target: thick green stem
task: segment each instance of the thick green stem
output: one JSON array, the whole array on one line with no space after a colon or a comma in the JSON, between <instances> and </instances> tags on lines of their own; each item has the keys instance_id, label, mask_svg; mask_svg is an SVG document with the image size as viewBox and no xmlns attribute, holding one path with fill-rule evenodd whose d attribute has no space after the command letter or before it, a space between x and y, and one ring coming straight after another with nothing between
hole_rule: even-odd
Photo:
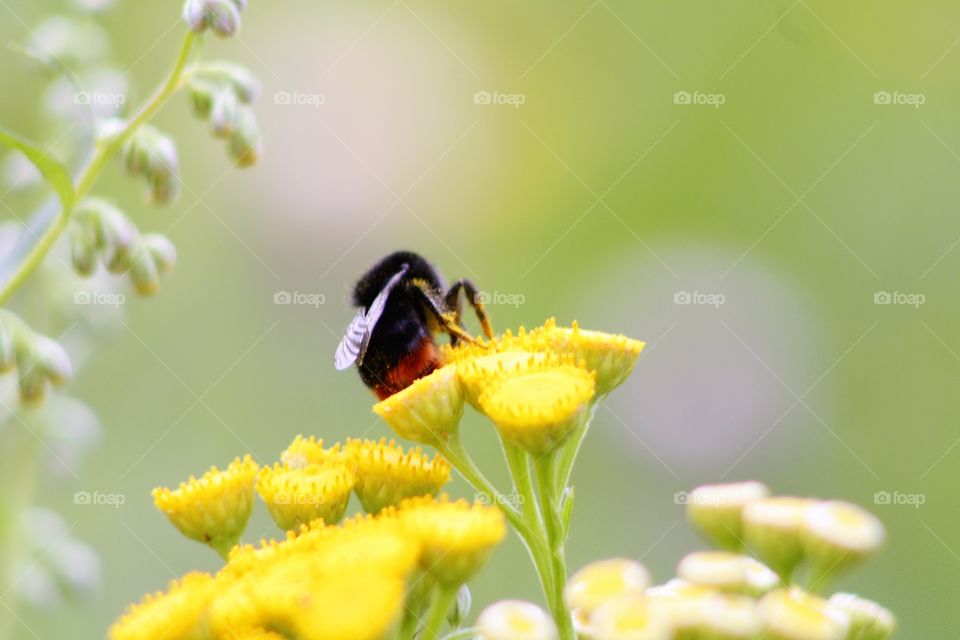
<instances>
[{"instance_id":1,"label":"thick green stem","mask_svg":"<svg viewBox=\"0 0 960 640\"><path fill-rule=\"evenodd\" d=\"M550 548L551 570L553 580L551 609L558 628L560 640L573 640L575 636L571 614L562 595L566 585L566 565L564 548L566 535L560 511L560 493L557 489L558 452L554 452L539 459L535 464L537 475L541 512L545 526L547 540Z\"/></svg>"},{"instance_id":2,"label":"thick green stem","mask_svg":"<svg viewBox=\"0 0 960 640\"><path fill-rule=\"evenodd\" d=\"M188 32L184 39L177 59L166 81L143 107L128 121L118 133L106 140L97 143L93 155L78 176L75 188L75 200L78 201L87 194L99 177L106 164L121 148L137 128L154 116L180 86L181 80L198 36L192 32ZM0 287L0 304L6 303L13 294L38 267L67 227L72 213L71 209L63 208L53 220L10 278Z\"/></svg>"},{"instance_id":3,"label":"thick green stem","mask_svg":"<svg viewBox=\"0 0 960 640\"><path fill-rule=\"evenodd\" d=\"M447 618L447 614L456 600L459 586L439 585L435 594L429 610L426 624L423 631L422 637L425 640L439 640L441 631L443 628Z\"/></svg>"},{"instance_id":4,"label":"thick green stem","mask_svg":"<svg viewBox=\"0 0 960 640\"><path fill-rule=\"evenodd\" d=\"M599 400L595 399L588 412L584 416L582 424L578 426L558 452L559 460L557 464L557 490L561 493L569 486L573 468L592 421Z\"/></svg>"}]
</instances>

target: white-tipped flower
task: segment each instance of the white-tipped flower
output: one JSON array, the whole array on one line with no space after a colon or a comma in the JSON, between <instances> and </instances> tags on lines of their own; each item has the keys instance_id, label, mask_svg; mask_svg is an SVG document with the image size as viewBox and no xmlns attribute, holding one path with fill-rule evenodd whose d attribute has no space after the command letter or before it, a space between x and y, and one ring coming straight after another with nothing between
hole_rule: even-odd
<instances>
[{"instance_id":1,"label":"white-tipped flower","mask_svg":"<svg viewBox=\"0 0 960 640\"><path fill-rule=\"evenodd\" d=\"M512 600L506 600L492 604L481 613L477 621L478 635L481 640L557 640L557 630L553 620L542 608L528 602Z\"/></svg>"},{"instance_id":2,"label":"white-tipped flower","mask_svg":"<svg viewBox=\"0 0 960 640\"><path fill-rule=\"evenodd\" d=\"M779 585L780 581L775 572L753 558L724 551L702 551L689 554L680 561L677 571L679 577L691 583L732 593L740 593L756 596L762 595Z\"/></svg>"},{"instance_id":3,"label":"white-tipped flower","mask_svg":"<svg viewBox=\"0 0 960 640\"><path fill-rule=\"evenodd\" d=\"M674 634L668 619L659 610L652 606L649 600L644 595L624 595L605 602L599 606L590 614L587 635L593 640L671 640Z\"/></svg>"},{"instance_id":4,"label":"white-tipped flower","mask_svg":"<svg viewBox=\"0 0 960 640\"><path fill-rule=\"evenodd\" d=\"M142 237L142 244L147 250L154 261L158 270L163 273L169 273L173 271L175 267L177 259L177 252L175 247L172 243L166 236L159 234L148 234Z\"/></svg>"},{"instance_id":5,"label":"white-tipped flower","mask_svg":"<svg viewBox=\"0 0 960 640\"><path fill-rule=\"evenodd\" d=\"M751 597L725 594L715 594L702 600L703 612L701 618L703 622L703 637L712 640L753 640L760 636L763 627L757 608L756 603Z\"/></svg>"},{"instance_id":6,"label":"white-tipped flower","mask_svg":"<svg viewBox=\"0 0 960 640\"><path fill-rule=\"evenodd\" d=\"M236 94L228 87L224 87L214 95L209 118L211 130L214 136L220 138L228 138L237 130L240 114L241 106Z\"/></svg>"},{"instance_id":7,"label":"white-tipped flower","mask_svg":"<svg viewBox=\"0 0 960 640\"><path fill-rule=\"evenodd\" d=\"M893 635L896 628L896 620L892 613L886 608L875 602L850 593L835 593L828 601L829 607L840 611L847 615L850 625L847 640L885 640Z\"/></svg>"},{"instance_id":8,"label":"white-tipped flower","mask_svg":"<svg viewBox=\"0 0 960 640\"><path fill-rule=\"evenodd\" d=\"M826 601L795 587L777 590L766 595L759 601L757 609L763 624L764 632L763 638L771 640L846 640L849 627L849 619L846 614L828 605Z\"/></svg>"},{"instance_id":9,"label":"white-tipped flower","mask_svg":"<svg viewBox=\"0 0 960 640\"><path fill-rule=\"evenodd\" d=\"M261 154L261 135L253 110L243 106L239 111L236 130L231 137L229 143L230 154L239 168L245 168L256 164Z\"/></svg>"},{"instance_id":10,"label":"white-tipped flower","mask_svg":"<svg viewBox=\"0 0 960 640\"><path fill-rule=\"evenodd\" d=\"M618 596L631 595L642 595L652 582L649 572L641 563L621 557L594 562L583 567L570 578L564 592L564 598L571 609L588 615L601 604Z\"/></svg>"},{"instance_id":11,"label":"white-tipped flower","mask_svg":"<svg viewBox=\"0 0 960 640\"><path fill-rule=\"evenodd\" d=\"M804 520L804 513L815 501L808 499L789 497L771 497L751 502L743 509L743 538L747 548L781 576L784 581L788 581L803 557L800 535Z\"/></svg>"},{"instance_id":12,"label":"white-tipped flower","mask_svg":"<svg viewBox=\"0 0 960 640\"><path fill-rule=\"evenodd\" d=\"M182 16L189 29L199 34L209 28L221 37L228 37L234 35L240 30L241 22L240 13L242 6L235 0L186 0L182 12Z\"/></svg>"},{"instance_id":13,"label":"white-tipped flower","mask_svg":"<svg viewBox=\"0 0 960 640\"><path fill-rule=\"evenodd\" d=\"M141 125L125 144L121 153L127 171L133 175L145 174L149 188L148 196L152 203L160 204L170 202L176 198L179 192L179 160L176 146L173 140L150 125Z\"/></svg>"},{"instance_id":14,"label":"white-tipped flower","mask_svg":"<svg viewBox=\"0 0 960 640\"><path fill-rule=\"evenodd\" d=\"M706 637L706 630L709 623L708 616L710 612L709 603L718 593L707 587L692 584L682 579L673 579L665 584L649 588L646 593L652 607L663 617L668 620L676 638L684 640L699 640Z\"/></svg>"},{"instance_id":15,"label":"white-tipped flower","mask_svg":"<svg viewBox=\"0 0 960 640\"><path fill-rule=\"evenodd\" d=\"M743 546L742 535L742 513L744 508L752 502L768 497L771 493L764 484L754 481L724 484L703 485L690 492L687 497L687 516L691 523L711 542L723 548L733 550L741 550Z\"/></svg>"},{"instance_id":16,"label":"white-tipped flower","mask_svg":"<svg viewBox=\"0 0 960 640\"><path fill-rule=\"evenodd\" d=\"M804 551L811 565L815 580L827 580L854 566L877 551L885 541L886 534L882 524L875 516L856 505L841 501L827 501L814 504L804 511L801 539Z\"/></svg>"}]
</instances>

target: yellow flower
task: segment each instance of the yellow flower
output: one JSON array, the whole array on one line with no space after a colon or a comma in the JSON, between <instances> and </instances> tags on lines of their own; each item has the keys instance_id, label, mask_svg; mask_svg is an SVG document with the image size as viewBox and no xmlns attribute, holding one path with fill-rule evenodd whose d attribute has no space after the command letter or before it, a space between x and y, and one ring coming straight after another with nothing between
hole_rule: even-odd
<instances>
[{"instance_id":1,"label":"yellow flower","mask_svg":"<svg viewBox=\"0 0 960 640\"><path fill-rule=\"evenodd\" d=\"M893 615L889 610L873 601L848 593L837 593L830 597L828 604L831 608L842 612L848 616L850 621L850 629L847 637L859 640L885 640L893 635L896 628L896 621Z\"/></svg>"},{"instance_id":2,"label":"yellow flower","mask_svg":"<svg viewBox=\"0 0 960 640\"><path fill-rule=\"evenodd\" d=\"M587 616L602 603L622 595L643 595L651 583L650 573L643 565L635 561L623 558L614 558L593 562L583 567L570 578L564 592L564 598L571 609Z\"/></svg>"},{"instance_id":3,"label":"yellow flower","mask_svg":"<svg viewBox=\"0 0 960 640\"><path fill-rule=\"evenodd\" d=\"M213 588L214 578L206 573L189 573L180 580L172 582L167 592L147 595L140 603L130 606L125 614L112 625L108 633L110 640L155 640L163 638L174 640L205 640L210 637L206 617L206 609L215 592Z\"/></svg>"},{"instance_id":4,"label":"yellow flower","mask_svg":"<svg viewBox=\"0 0 960 640\"><path fill-rule=\"evenodd\" d=\"M396 511L396 516L409 534L420 542L422 550L420 561L421 568L441 584L447 586L457 586L467 581L484 565L491 552L502 540L506 533L503 515L499 508L477 504L472 505L462 500L452 502L444 495L439 498L412 498L401 503Z\"/></svg>"},{"instance_id":5,"label":"yellow flower","mask_svg":"<svg viewBox=\"0 0 960 640\"><path fill-rule=\"evenodd\" d=\"M287 468L301 468L311 465L323 465L330 462L342 462L344 458L344 453L339 443L328 449L324 449L323 439L317 439L312 435L308 439L301 435L297 435L295 439L281 455L281 460Z\"/></svg>"},{"instance_id":6,"label":"yellow flower","mask_svg":"<svg viewBox=\"0 0 960 640\"><path fill-rule=\"evenodd\" d=\"M384 507L396 505L406 498L426 495L435 496L450 479L450 464L437 454L432 459L418 448L406 452L392 440L388 443L385 438L377 442L367 440L347 442L347 451L356 466L357 476L354 490L367 513L379 513Z\"/></svg>"},{"instance_id":7,"label":"yellow flower","mask_svg":"<svg viewBox=\"0 0 960 640\"><path fill-rule=\"evenodd\" d=\"M373 411L387 422L399 437L430 445L442 444L457 432L463 412L464 396L455 365L447 365L421 378L399 392L374 405Z\"/></svg>"},{"instance_id":8,"label":"yellow flower","mask_svg":"<svg viewBox=\"0 0 960 640\"><path fill-rule=\"evenodd\" d=\"M266 504L272 518L280 529L289 530L319 518L328 524L337 522L344 516L355 479L354 471L344 464L312 465L302 468L290 469L280 465L264 468L257 481L256 490Z\"/></svg>"},{"instance_id":9,"label":"yellow flower","mask_svg":"<svg viewBox=\"0 0 960 640\"><path fill-rule=\"evenodd\" d=\"M669 640L674 636L668 620L655 607L651 607L648 599L642 595L623 595L599 605L589 616L589 637L595 640Z\"/></svg>"},{"instance_id":10,"label":"yellow flower","mask_svg":"<svg viewBox=\"0 0 960 640\"><path fill-rule=\"evenodd\" d=\"M710 604L718 593L707 587L692 584L682 579L673 579L665 584L656 586L647 590L651 608L668 620L675 633L675 638L696 639L706 637L706 630L710 623L709 618L712 612Z\"/></svg>"},{"instance_id":11,"label":"yellow flower","mask_svg":"<svg viewBox=\"0 0 960 640\"><path fill-rule=\"evenodd\" d=\"M691 583L733 593L741 593L758 596L770 591L779 585L779 578L772 570L752 558L725 551L702 551L689 554L682 559L677 568L677 576Z\"/></svg>"},{"instance_id":12,"label":"yellow flower","mask_svg":"<svg viewBox=\"0 0 960 640\"><path fill-rule=\"evenodd\" d=\"M512 600L506 600L489 605L478 617L477 624L480 640L557 640L557 630L552 618L541 608L528 602Z\"/></svg>"},{"instance_id":13,"label":"yellow flower","mask_svg":"<svg viewBox=\"0 0 960 640\"><path fill-rule=\"evenodd\" d=\"M466 398L475 408L479 408L479 397L485 391L497 385L501 381L515 372L517 368L536 363L550 362L555 363L559 362L559 358L553 354L520 350L489 353L478 352L476 356L462 361L458 364L457 372L464 389ZM478 349L481 347L473 346L467 348Z\"/></svg>"},{"instance_id":14,"label":"yellow flower","mask_svg":"<svg viewBox=\"0 0 960 640\"><path fill-rule=\"evenodd\" d=\"M813 505L804 511L801 536L804 551L812 567L816 582L826 580L853 567L877 551L885 541L885 528L875 516L858 506L843 501L825 501Z\"/></svg>"},{"instance_id":15,"label":"yellow flower","mask_svg":"<svg viewBox=\"0 0 960 640\"><path fill-rule=\"evenodd\" d=\"M152 493L156 507L166 514L171 523L188 538L208 544L225 557L242 535L252 510L254 482L260 467L247 455L243 460L237 458L223 472L213 467L199 479L191 476L188 482L181 483L178 489L156 488Z\"/></svg>"},{"instance_id":16,"label":"yellow flower","mask_svg":"<svg viewBox=\"0 0 960 640\"><path fill-rule=\"evenodd\" d=\"M777 496L752 501L743 508L743 536L746 546L787 582L803 557L800 536L805 510L816 502L810 499Z\"/></svg>"},{"instance_id":17,"label":"yellow flower","mask_svg":"<svg viewBox=\"0 0 960 640\"><path fill-rule=\"evenodd\" d=\"M586 419L595 391L594 374L576 366L529 362L518 367L515 371L483 391L478 400L481 409L495 424L502 437L523 447L538 457L552 450L566 439Z\"/></svg>"},{"instance_id":18,"label":"yellow flower","mask_svg":"<svg viewBox=\"0 0 960 640\"><path fill-rule=\"evenodd\" d=\"M742 513L745 506L754 501L768 497L770 493L768 488L760 482L745 482L700 486L689 493L685 502L688 520L703 533L708 540L723 548L737 551L742 549Z\"/></svg>"},{"instance_id":19,"label":"yellow flower","mask_svg":"<svg viewBox=\"0 0 960 640\"><path fill-rule=\"evenodd\" d=\"M847 636L849 623L847 615L830 608L826 601L794 587L774 591L763 597L758 604L758 611L765 628L763 637L772 640L844 640Z\"/></svg>"},{"instance_id":20,"label":"yellow flower","mask_svg":"<svg viewBox=\"0 0 960 640\"><path fill-rule=\"evenodd\" d=\"M702 616L704 636L713 640L754 640L761 636L762 626L755 600L746 596L727 594L715 594L703 600L704 611Z\"/></svg>"}]
</instances>

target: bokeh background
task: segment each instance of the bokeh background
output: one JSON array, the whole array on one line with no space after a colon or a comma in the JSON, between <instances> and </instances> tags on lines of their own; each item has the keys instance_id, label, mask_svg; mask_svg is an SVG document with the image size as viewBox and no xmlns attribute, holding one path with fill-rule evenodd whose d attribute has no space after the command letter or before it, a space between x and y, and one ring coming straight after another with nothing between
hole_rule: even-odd
<instances>
[{"instance_id":1,"label":"bokeh background","mask_svg":"<svg viewBox=\"0 0 960 640\"><path fill-rule=\"evenodd\" d=\"M372 398L353 372L335 373L331 355L348 320L350 284L372 261L399 247L427 255L449 279L468 276L487 292L496 329L537 324L550 316L648 341L635 374L599 410L575 476L577 503L569 554L572 567L613 554L640 558L663 580L680 557L701 544L683 521L682 493L700 482L756 478L782 493L844 498L871 507L890 529L885 553L839 585L890 605L902 622L898 638L950 638L960 624L960 550L958 388L960 381L960 116L960 7L954 2L878 3L813 0L654 3L619 0L484 2L251 0L239 39L207 42L205 56L242 61L265 83L258 109L265 152L259 167L234 171L223 149L190 114L186 96L176 98L155 122L178 138L185 186L179 203L156 211L145 206L141 188L112 167L99 185L145 229L167 232L180 250L178 270L155 299L128 299L103 327L69 393L92 407L103 426L100 445L68 474L48 460L38 502L61 512L73 535L95 546L104 564L100 595L50 612L24 609L16 638L100 637L126 604L191 568L215 569L215 554L180 537L152 507L149 491L245 453L270 462L298 432L335 439L390 435L370 411ZM164 76L182 37L178 2L120 2L97 18L113 41L104 55L127 82L132 107ZM30 70L11 49L0 51L0 124L51 144L63 133L43 111L50 80ZM540 598L520 543L511 538L473 586L477 606L501 597ZM24 42L47 15L76 12L66 0L0 0L0 41ZM505 481L491 426L470 414L463 428L478 460ZM55 312L34 281L23 299L39 327ZM120 506L74 504L78 490L125 496ZM246 537L277 535L261 507ZM25 218L33 201L11 192L4 202ZM296 293L319 304L275 304L280 292ZM470 495L459 480L451 491Z\"/></svg>"}]
</instances>

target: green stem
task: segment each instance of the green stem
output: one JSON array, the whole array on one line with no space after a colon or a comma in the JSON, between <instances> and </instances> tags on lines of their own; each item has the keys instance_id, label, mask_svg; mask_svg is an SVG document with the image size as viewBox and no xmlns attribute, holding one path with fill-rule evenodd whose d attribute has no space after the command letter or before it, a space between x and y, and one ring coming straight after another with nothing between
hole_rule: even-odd
<instances>
[{"instance_id":1,"label":"green stem","mask_svg":"<svg viewBox=\"0 0 960 640\"><path fill-rule=\"evenodd\" d=\"M562 595L566 586L565 535L559 505L560 493L557 489L558 461L559 452L553 452L538 460L535 465L537 474L541 513L544 521L547 539L550 551L551 571L553 582L551 593L552 599L551 609L558 628L560 640L573 640L575 636L571 614Z\"/></svg>"},{"instance_id":2,"label":"green stem","mask_svg":"<svg viewBox=\"0 0 960 640\"><path fill-rule=\"evenodd\" d=\"M442 640L472 640L479 637L480 633L480 629L477 627L470 627L468 628L461 629L445 636Z\"/></svg>"},{"instance_id":3,"label":"green stem","mask_svg":"<svg viewBox=\"0 0 960 640\"><path fill-rule=\"evenodd\" d=\"M456 600L459 586L439 585L428 613L427 622L423 630L422 637L426 640L439 640L440 636L440 632L446 621L448 612L453 604Z\"/></svg>"},{"instance_id":4,"label":"green stem","mask_svg":"<svg viewBox=\"0 0 960 640\"><path fill-rule=\"evenodd\" d=\"M97 142L93 155L80 173L75 186L75 202L87 194L99 177L105 165L121 148L135 130L155 115L180 86L181 80L198 36L192 32L188 32L184 38L178 57L166 81L143 107L126 123L121 131L106 141ZM73 210L64 207L53 220L10 278L0 287L0 304L5 303L36 269L47 255L68 225Z\"/></svg>"},{"instance_id":5,"label":"green stem","mask_svg":"<svg viewBox=\"0 0 960 640\"><path fill-rule=\"evenodd\" d=\"M500 439L517 496L520 501L523 518L538 540L537 549L547 551L540 557L533 557L534 550L528 548L538 572L545 595L549 600L553 583L552 564L549 558L549 547L543 520L537 505L538 501L531 476L530 457L528 453L518 446L504 439Z\"/></svg>"},{"instance_id":6,"label":"green stem","mask_svg":"<svg viewBox=\"0 0 960 640\"><path fill-rule=\"evenodd\" d=\"M557 490L562 493L569 485L573 468L592 421L598 401L595 399L589 410L584 416L582 424L575 429L568 440L559 451L559 456L557 478Z\"/></svg>"}]
</instances>

